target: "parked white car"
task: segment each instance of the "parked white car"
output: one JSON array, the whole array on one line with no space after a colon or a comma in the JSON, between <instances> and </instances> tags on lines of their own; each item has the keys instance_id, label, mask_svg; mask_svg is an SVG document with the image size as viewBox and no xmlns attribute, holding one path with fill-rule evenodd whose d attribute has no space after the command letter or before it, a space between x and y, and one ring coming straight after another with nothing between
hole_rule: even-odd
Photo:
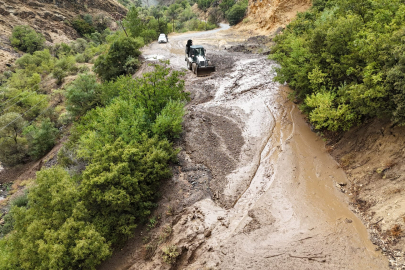
<instances>
[{"instance_id":1,"label":"parked white car","mask_svg":"<svg viewBox=\"0 0 405 270\"><path fill-rule=\"evenodd\" d=\"M160 34L158 39L158 43L166 43L168 42L168 38L166 34L162 33L163 34Z\"/></svg>"}]
</instances>

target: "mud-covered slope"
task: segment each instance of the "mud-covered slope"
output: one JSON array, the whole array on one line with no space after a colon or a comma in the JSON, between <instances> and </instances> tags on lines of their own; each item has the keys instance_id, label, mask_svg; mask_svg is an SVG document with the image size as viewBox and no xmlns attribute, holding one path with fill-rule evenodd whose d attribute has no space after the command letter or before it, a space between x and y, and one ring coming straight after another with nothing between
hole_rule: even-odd
<instances>
[{"instance_id":1,"label":"mud-covered slope","mask_svg":"<svg viewBox=\"0 0 405 270\"><path fill-rule=\"evenodd\" d=\"M259 30L269 31L277 29L279 27L284 27L296 16L297 12L302 12L308 9L311 5L312 0L249 0L249 4L247 18L246 20L238 25L238 28L246 28L250 29Z\"/></svg>"},{"instance_id":2,"label":"mud-covered slope","mask_svg":"<svg viewBox=\"0 0 405 270\"><path fill-rule=\"evenodd\" d=\"M372 241L380 247L389 258L394 269L404 269L405 265L404 255L405 243L403 236L403 231L405 227L405 166L404 162L405 154L405 127L394 126L388 121L374 120L353 129L346 133L342 137L330 142L329 148L332 154L346 171L349 181L348 185L340 188L351 197L353 204L362 217L370 232Z\"/></svg>"},{"instance_id":3,"label":"mud-covered slope","mask_svg":"<svg viewBox=\"0 0 405 270\"><path fill-rule=\"evenodd\" d=\"M6 0L0 2L0 72L6 63L10 64L19 56L10 48L9 37L14 27L18 25L29 25L39 32L41 32L49 43L65 42L77 38L79 34L69 25L73 18L81 14L96 14L100 13L109 14L116 12L124 14L127 10L115 0L40 0L36 1L24 0Z\"/></svg>"}]
</instances>

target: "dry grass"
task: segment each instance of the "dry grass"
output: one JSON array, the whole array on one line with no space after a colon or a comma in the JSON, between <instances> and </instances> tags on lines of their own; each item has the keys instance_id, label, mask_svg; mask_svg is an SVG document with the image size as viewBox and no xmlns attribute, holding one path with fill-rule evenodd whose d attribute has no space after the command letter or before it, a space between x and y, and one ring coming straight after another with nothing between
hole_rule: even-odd
<instances>
[{"instance_id":1,"label":"dry grass","mask_svg":"<svg viewBox=\"0 0 405 270\"><path fill-rule=\"evenodd\" d=\"M388 160L383 163L383 167L386 169L390 169L391 168L397 164L395 161L390 159L391 160Z\"/></svg>"},{"instance_id":2,"label":"dry grass","mask_svg":"<svg viewBox=\"0 0 405 270\"><path fill-rule=\"evenodd\" d=\"M164 243L169 239L172 234L173 230L172 226L168 225L165 228L164 226L163 232L159 235L158 240L159 238L159 244Z\"/></svg>"},{"instance_id":3,"label":"dry grass","mask_svg":"<svg viewBox=\"0 0 405 270\"><path fill-rule=\"evenodd\" d=\"M340 163L341 167L346 168L347 168L354 163L355 153L352 153L348 154L344 156L340 159Z\"/></svg>"},{"instance_id":4,"label":"dry grass","mask_svg":"<svg viewBox=\"0 0 405 270\"><path fill-rule=\"evenodd\" d=\"M158 243L155 241L153 242L152 242L143 246L143 250L142 251L143 257L145 260L149 260L155 255L157 247L158 247Z\"/></svg>"},{"instance_id":5,"label":"dry grass","mask_svg":"<svg viewBox=\"0 0 405 270\"><path fill-rule=\"evenodd\" d=\"M392 237L399 238L402 234L402 230L400 225L399 224L395 224L389 231L389 233Z\"/></svg>"},{"instance_id":6,"label":"dry grass","mask_svg":"<svg viewBox=\"0 0 405 270\"><path fill-rule=\"evenodd\" d=\"M399 194L401 193L402 189L398 188L394 188L396 189L387 190L384 192L386 195L390 195Z\"/></svg>"},{"instance_id":7,"label":"dry grass","mask_svg":"<svg viewBox=\"0 0 405 270\"><path fill-rule=\"evenodd\" d=\"M170 204L167 208L166 215L169 216L173 216L175 212L174 207L171 205Z\"/></svg>"}]
</instances>

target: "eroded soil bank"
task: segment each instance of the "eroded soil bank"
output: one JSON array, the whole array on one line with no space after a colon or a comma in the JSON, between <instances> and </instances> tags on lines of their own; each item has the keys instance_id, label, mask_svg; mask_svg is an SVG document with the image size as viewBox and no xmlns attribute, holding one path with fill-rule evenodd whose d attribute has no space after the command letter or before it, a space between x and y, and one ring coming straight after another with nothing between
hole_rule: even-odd
<instances>
[{"instance_id":1,"label":"eroded soil bank","mask_svg":"<svg viewBox=\"0 0 405 270\"><path fill-rule=\"evenodd\" d=\"M143 52L147 59L169 59L174 69L186 68L183 51L187 39L192 38L194 44L204 45L211 60L217 67L217 72L208 77L197 78L187 70L186 88L191 94L192 100L187 106L183 136L177 143L180 148L179 163L174 168L174 177L162 184L162 198L153 220L145 227L139 229L127 244L99 269L320 269L388 269L388 260L377 251L369 239L366 228L355 214L351 212L344 196L336 186L348 184L343 168L329 155L322 140L312 132L294 103L287 99L289 89L273 81L275 64L264 55L229 52L224 49L244 42L246 38L231 30L168 37L171 43L165 44L153 43ZM164 263L164 248L174 246L179 254L175 264Z\"/></svg>"}]
</instances>

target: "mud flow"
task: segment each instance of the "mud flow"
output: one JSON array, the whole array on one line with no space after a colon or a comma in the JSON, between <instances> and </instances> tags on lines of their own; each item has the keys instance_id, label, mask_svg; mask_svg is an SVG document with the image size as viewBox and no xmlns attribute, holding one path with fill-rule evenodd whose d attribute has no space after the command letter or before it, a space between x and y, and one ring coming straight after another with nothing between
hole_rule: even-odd
<instances>
[{"instance_id":1,"label":"mud flow","mask_svg":"<svg viewBox=\"0 0 405 270\"><path fill-rule=\"evenodd\" d=\"M387 260L375 250L361 221L349 210L348 205L335 185L347 181L344 172L325 150L323 141L312 132L297 108L287 97L290 91L287 87L274 82L276 63L267 59L264 55L229 52L225 49L236 45L247 38L231 30L173 36L167 44L154 43L144 50L144 56L157 55L170 60L174 69L185 69L184 49L187 39L193 39L194 44L203 45L217 70L208 77L198 78L187 69L186 86L193 100L188 104L184 125L184 134L181 142L180 167L171 181L176 182L184 181L190 187L187 198L180 203L185 208L172 221L173 235L168 244L179 247L180 255L176 265L171 266L162 262L159 250L148 260L144 260L137 250L121 254L121 263L108 262L103 269L388 269Z\"/></svg>"}]
</instances>

